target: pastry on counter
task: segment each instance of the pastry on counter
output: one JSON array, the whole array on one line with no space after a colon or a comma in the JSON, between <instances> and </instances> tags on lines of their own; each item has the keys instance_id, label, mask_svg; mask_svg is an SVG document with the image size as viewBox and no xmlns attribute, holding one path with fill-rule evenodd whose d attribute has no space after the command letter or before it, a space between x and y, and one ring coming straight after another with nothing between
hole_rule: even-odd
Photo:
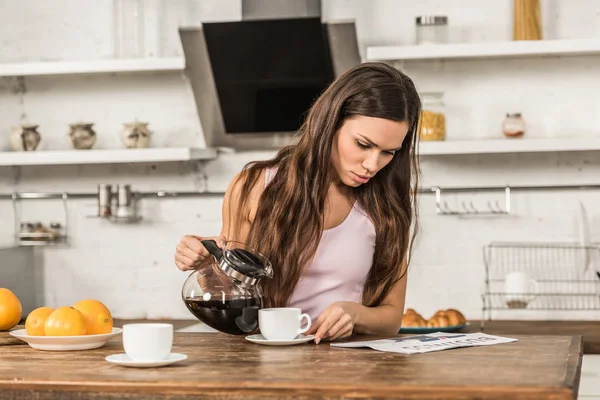
<instances>
[{"instance_id":1,"label":"pastry on counter","mask_svg":"<svg viewBox=\"0 0 600 400\"><path fill-rule=\"evenodd\" d=\"M439 327L446 327L451 326L448 319L445 315L439 314L440 315L435 315L430 318L427 322L426 326L431 328L432 327L438 328Z\"/></svg>"},{"instance_id":2,"label":"pastry on counter","mask_svg":"<svg viewBox=\"0 0 600 400\"><path fill-rule=\"evenodd\" d=\"M450 326L453 326L465 324L467 322L465 317L464 316L460 311L453 309L447 309L444 313L445 316L448 320Z\"/></svg>"},{"instance_id":3,"label":"pastry on counter","mask_svg":"<svg viewBox=\"0 0 600 400\"><path fill-rule=\"evenodd\" d=\"M407 310L402 320L402 326L405 327L421 327L426 326L427 322L421 315L417 313L412 309L407 309Z\"/></svg>"},{"instance_id":4,"label":"pastry on counter","mask_svg":"<svg viewBox=\"0 0 600 400\"><path fill-rule=\"evenodd\" d=\"M438 310L437 312L428 319L424 319L421 315L414 310L409 308L406 311L403 317L402 323L402 327L412 327L435 328L451 327L466 324L466 319L462 313L455 309Z\"/></svg>"}]
</instances>

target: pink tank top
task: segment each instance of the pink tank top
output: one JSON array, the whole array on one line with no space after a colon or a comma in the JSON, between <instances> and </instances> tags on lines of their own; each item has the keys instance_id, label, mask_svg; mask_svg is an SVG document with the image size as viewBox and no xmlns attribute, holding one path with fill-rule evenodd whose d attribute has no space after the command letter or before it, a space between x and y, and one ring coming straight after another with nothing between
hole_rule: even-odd
<instances>
[{"instance_id":1,"label":"pink tank top","mask_svg":"<svg viewBox=\"0 0 600 400\"><path fill-rule=\"evenodd\" d=\"M308 313L314 322L330 304L339 301L361 302L364 283L372 264L375 246L375 229L373 223L360 206L356 203L346 218L341 224L333 228L324 230L313 259L306 267L290 299L289 306L301 308L303 312ZM277 170L269 168L266 172L266 185L270 182Z\"/></svg>"}]
</instances>

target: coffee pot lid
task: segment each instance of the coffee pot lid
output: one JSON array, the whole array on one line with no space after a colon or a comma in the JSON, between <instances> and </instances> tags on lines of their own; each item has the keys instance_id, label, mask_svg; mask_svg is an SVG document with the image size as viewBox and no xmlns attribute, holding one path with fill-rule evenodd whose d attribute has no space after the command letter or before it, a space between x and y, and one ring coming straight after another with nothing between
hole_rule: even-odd
<instances>
[{"instance_id":1,"label":"coffee pot lid","mask_svg":"<svg viewBox=\"0 0 600 400\"><path fill-rule=\"evenodd\" d=\"M244 286L254 286L262 277L272 277L273 273L271 264L264 256L257 252L240 243L231 241L227 242L223 249L219 248L214 240L202 240L202 243L205 247L215 258L221 269L229 276L240 282Z\"/></svg>"}]
</instances>

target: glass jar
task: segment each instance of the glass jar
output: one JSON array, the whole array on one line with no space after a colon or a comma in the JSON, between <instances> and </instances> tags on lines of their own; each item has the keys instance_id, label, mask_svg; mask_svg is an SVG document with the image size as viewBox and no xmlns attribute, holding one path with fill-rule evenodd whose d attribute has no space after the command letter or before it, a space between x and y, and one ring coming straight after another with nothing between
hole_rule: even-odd
<instances>
[{"instance_id":1,"label":"glass jar","mask_svg":"<svg viewBox=\"0 0 600 400\"><path fill-rule=\"evenodd\" d=\"M446 139L446 130L445 105L443 99L443 93L427 93L421 95L423 106L419 128L419 138L423 141L441 141Z\"/></svg>"},{"instance_id":2,"label":"glass jar","mask_svg":"<svg viewBox=\"0 0 600 400\"><path fill-rule=\"evenodd\" d=\"M514 0L513 7L513 40L543 40L542 25L542 21L540 0Z\"/></svg>"},{"instance_id":3,"label":"glass jar","mask_svg":"<svg viewBox=\"0 0 600 400\"><path fill-rule=\"evenodd\" d=\"M515 138L522 137L525 133L526 129L526 125L521 113L507 113L505 118L502 124L502 128L503 132L506 137Z\"/></svg>"},{"instance_id":4,"label":"glass jar","mask_svg":"<svg viewBox=\"0 0 600 400\"><path fill-rule=\"evenodd\" d=\"M418 45L429 44L443 44L448 42L448 17L444 16L420 16L416 18L416 42Z\"/></svg>"}]
</instances>

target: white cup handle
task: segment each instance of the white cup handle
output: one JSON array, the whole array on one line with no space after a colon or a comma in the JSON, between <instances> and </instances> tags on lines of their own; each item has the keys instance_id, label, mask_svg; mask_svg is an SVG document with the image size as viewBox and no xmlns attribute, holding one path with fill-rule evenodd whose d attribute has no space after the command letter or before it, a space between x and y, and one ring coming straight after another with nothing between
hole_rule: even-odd
<instances>
[{"instance_id":1,"label":"white cup handle","mask_svg":"<svg viewBox=\"0 0 600 400\"><path fill-rule=\"evenodd\" d=\"M537 296L537 294L539 291L539 286L538 282L534 279L529 279L529 282L532 288L533 288L533 292L536 293L535 295L532 295L528 301L530 301L534 300Z\"/></svg>"},{"instance_id":2,"label":"white cup handle","mask_svg":"<svg viewBox=\"0 0 600 400\"><path fill-rule=\"evenodd\" d=\"M298 330L298 334L302 334L306 332L310 329L312 322L311 318L308 314L304 313L299 316L301 323L302 326L302 322L303 318L306 318L307 322L307 326L305 328L301 328Z\"/></svg>"}]
</instances>

